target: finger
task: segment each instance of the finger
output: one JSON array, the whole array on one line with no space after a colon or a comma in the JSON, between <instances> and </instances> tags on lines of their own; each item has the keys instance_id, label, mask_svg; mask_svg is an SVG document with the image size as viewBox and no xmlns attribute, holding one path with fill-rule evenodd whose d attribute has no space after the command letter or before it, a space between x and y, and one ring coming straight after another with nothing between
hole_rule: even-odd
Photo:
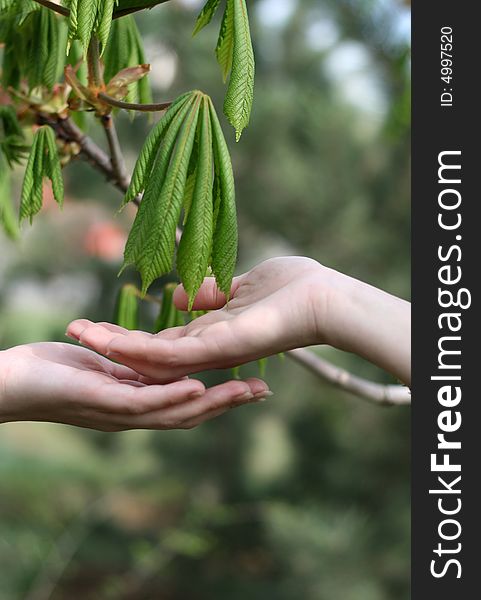
<instances>
[{"instance_id":1,"label":"finger","mask_svg":"<svg viewBox=\"0 0 481 600\"><path fill-rule=\"evenodd\" d=\"M118 382L106 384L98 386L92 396L93 406L97 411L112 416L118 415L125 422L126 417L128 419L154 412L170 410L170 408L183 403L190 403L204 395L205 387L200 381L193 379L187 379L165 385L146 385L138 387Z\"/></svg>"},{"instance_id":2,"label":"finger","mask_svg":"<svg viewBox=\"0 0 481 600\"><path fill-rule=\"evenodd\" d=\"M192 401L179 404L164 412L164 418L168 421L178 423L197 419L202 417L207 414L219 411L224 411L230 408L254 401L257 401L260 396L268 395L269 391L268 387L262 380L256 379L250 379L245 381L233 380L207 389L203 395Z\"/></svg>"},{"instance_id":3,"label":"finger","mask_svg":"<svg viewBox=\"0 0 481 600\"><path fill-rule=\"evenodd\" d=\"M111 359L127 365L136 371L146 376L162 380L175 378L213 368L217 369L232 367L247 362L257 356L239 355L235 341L224 337L222 347L219 346L216 335L205 337L180 337L175 340L164 339L154 336L148 338L129 335L114 337L104 352Z\"/></svg>"},{"instance_id":4,"label":"finger","mask_svg":"<svg viewBox=\"0 0 481 600\"><path fill-rule=\"evenodd\" d=\"M93 322L89 320L85 319L78 319L73 321L67 326L66 335L74 339L78 339L82 331L86 329L89 326L93 324Z\"/></svg>"},{"instance_id":5,"label":"finger","mask_svg":"<svg viewBox=\"0 0 481 600\"><path fill-rule=\"evenodd\" d=\"M118 380L127 380L131 382L135 382L144 383L143 378L138 372L131 368L114 362L100 355L96 355L96 359L105 372Z\"/></svg>"},{"instance_id":6,"label":"finger","mask_svg":"<svg viewBox=\"0 0 481 600\"><path fill-rule=\"evenodd\" d=\"M224 414L232 409L232 407L212 411L194 419L188 420L182 423L182 429L192 429L206 422L214 419Z\"/></svg>"},{"instance_id":7,"label":"finger","mask_svg":"<svg viewBox=\"0 0 481 600\"><path fill-rule=\"evenodd\" d=\"M113 333L125 334L129 333L130 330L120 326L119 325L107 322L97 322L96 325L101 326L110 331Z\"/></svg>"},{"instance_id":8,"label":"finger","mask_svg":"<svg viewBox=\"0 0 481 600\"><path fill-rule=\"evenodd\" d=\"M201 418L205 415L218 412L224 412L232 407L257 401L248 382L238 381L230 381L209 389L199 398L189 401L176 404L167 409L163 409L146 414L136 416L129 420L128 426L132 428L161 429L180 429L185 428L184 424Z\"/></svg>"},{"instance_id":9,"label":"finger","mask_svg":"<svg viewBox=\"0 0 481 600\"><path fill-rule=\"evenodd\" d=\"M246 380L254 397L253 399L247 402L248 404L256 402L261 402L273 395L266 384L261 380L253 378ZM222 415L226 412L237 407L235 406L228 406L230 407L215 410L204 414L197 418L186 421L182 424L182 429L191 429L203 423L218 417Z\"/></svg>"},{"instance_id":10,"label":"finger","mask_svg":"<svg viewBox=\"0 0 481 600\"><path fill-rule=\"evenodd\" d=\"M86 346L95 347L98 343L99 347L113 336L118 335L125 335L129 333L129 330L112 323L101 322L95 323L86 319L78 319L77 321L73 321L67 328L66 335L78 341ZM90 344L86 335L93 334L93 344Z\"/></svg>"},{"instance_id":11,"label":"finger","mask_svg":"<svg viewBox=\"0 0 481 600\"><path fill-rule=\"evenodd\" d=\"M221 308L226 304L227 299L224 293L219 290L214 278L206 278L196 296L192 310L212 310ZM188 296L182 285L179 285L174 292L173 300L176 307L180 310L188 311ZM235 294L244 276L240 276L233 279L230 294L231 298Z\"/></svg>"}]
</instances>

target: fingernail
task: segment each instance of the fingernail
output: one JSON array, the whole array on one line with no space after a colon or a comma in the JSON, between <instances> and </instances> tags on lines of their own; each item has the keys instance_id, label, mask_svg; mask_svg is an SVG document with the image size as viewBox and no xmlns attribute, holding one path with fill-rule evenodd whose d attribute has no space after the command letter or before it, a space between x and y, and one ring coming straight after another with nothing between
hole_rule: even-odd
<instances>
[{"instance_id":1,"label":"fingernail","mask_svg":"<svg viewBox=\"0 0 481 600\"><path fill-rule=\"evenodd\" d=\"M74 340L78 340L78 338L74 335L70 333L67 331L66 333L65 331L65 336L69 338Z\"/></svg>"},{"instance_id":2,"label":"fingernail","mask_svg":"<svg viewBox=\"0 0 481 600\"><path fill-rule=\"evenodd\" d=\"M197 390L189 394L189 399L193 400L202 397L205 393L206 392Z\"/></svg>"},{"instance_id":3,"label":"fingernail","mask_svg":"<svg viewBox=\"0 0 481 600\"><path fill-rule=\"evenodd\" d=\"M250 392L244 392L244 393L240 395L235 398L236 401L246 401L254 399L254 395Z\"/></svg>"},{"instance_id":4,"label":"fingernail","mask_svg":"<svg viewBox=\"0 0 481 600\"><path fill-rule=\"evenodd\" d=\"M272 391L268 390L257 393L257 394L254 395L254 399L255 399L262 402L262 401L266 401L268 398L273 396L274 394Z\"/></svg>"}]
</instances>

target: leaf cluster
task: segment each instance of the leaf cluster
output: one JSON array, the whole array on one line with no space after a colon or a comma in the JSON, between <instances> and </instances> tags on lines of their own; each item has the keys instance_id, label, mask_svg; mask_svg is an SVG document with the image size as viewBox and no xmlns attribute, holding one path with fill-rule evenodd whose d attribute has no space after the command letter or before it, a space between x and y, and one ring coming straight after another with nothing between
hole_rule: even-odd
<instances>
[{"instance_id":1,"label":"leaf cluster","mask_svg":"<svg viewBox=\"0 0 481 600\"><path fill-rule=\"evenodd\" d=\"M153 334L170 328L184 326L186 323L206 314L206 311L195 311L183 312L178 310L175 305L173 300L174 292L177 286L175 283L167 283L163 288L161 298L159 299L149 296L144 299L151 303L160 304L160 308L152 329ZM114 322L118 325L130 330L135 330L139 328L139 315L140 301L142 298L140 290L134 285L130 284L125 284L119 291L116 303L114 317Z\"/></svg>"},{"instance_id":2,"label":"leaf cluster","mask_svg":"<svg viewBox=\"0 0 481 600\"><path fill-rule=\"evenodd\" d=\"M252 45L246 0L227 0L222 20L216 51L217 59L221 67L224 83L229 77L229 82L224 104L224 112L236 131L236 139L239 140L243 130L249 123L254 94L255 64L254 52ZM208 0L198 18L194 31L194 36L210 23L220 4L220 0Z\"/></svg>"},{"instance_id":3,"label":"leaf cluster","mask_svg":"<svg viewBox=\"0 0 481 600\"><path fill-rule=\"evenodd\" d=\"M113 21L108 42L103 56L104 66L104 77L106 81L110 81L120 72L124 69L130 67L135 67L146 63L146 58L141 38L135 20L131 15L123 18ZM129 85L127 94L125 97L126 101L132 103L143 103L147 104L152 102L152 95L149 81L147 77L143 77Z\"/></svg>"},{"instance_id":4,"label":"leaf cluster","mask_svg":"<svg viewBox=\"0 0 481 600\"><path fill-rule=\"evenodd\" d=\"M179 245L176 263L179 276L189 297L190 307L210 266L220 290L229 295L237 254L237 225L234 182L230 156L216 112L210 98L198 90L179 96L148 136L136 164L131 183L124 200L125 204L144 192L143 198L125 248L124 266L135 265L141 273L144 293L155 279L173 270L177 227L183 212L184 229Z\"/></svg>"},{"instance_id":5,"label":"leaf cluster","mask_svg":"<svg viewBox=\"0 0 481 600\"><path fill-rule=\"evenodd\" d=\"M11 199L11 189L10 174L7 162L2 149L0 146L0 224L8 237L15 240L18 236L18 225Z\"/></svg>"},{"instance_id":6,"label":"leaf cluster","mask_svg":"<svg viewBox=\"0 0 481 600\"><path fill-rule=\"evenodd\" d=\"M45 178L51 180L54 197L58 204L62 207L64 196L64 188L60 162L57 149L55 134L49 126L43 126L38 129L34 136L24 176L21 196L20 213L20 219L29 218L31 223L34 216L40 211L43 201L43 182Z\"/></svg>"},{"instance_id":7,"label":"leaf cluster","mask_svg":"<svg viewBox=\"0 0 481 600\"><path fill-rule=\"evenodd\" d=\"M16 112L11 105L0 106L0 149L10 168L13 168L14 164L22 162L26 155L28 148L23 131L18 121Z\"/></svg>"},{"instance_id":8,"label":"leaf cluster","mask_svg":"<svg viewBox=\"0 0 481 600\"><path fill-rule=\"evenodd\" d=\"M2 85L17 88L22 80L26 79L30 89L42 86L47 89L51 89L62 73L65 60L66 37L67 31L64 20L53 12L29 0L24 3L13 2L0 13L0 42L5 45L2 66Z\"/></svg>"},{"instance_id":9,"label":"leaf cluster","mask_svg":"<svg viewBox=\"0 0 481 600\"><path fill-rule=\"evenodd\" d=\"M96 35L100 41L102 52L105 50L111 29L114 8L118 5L118 0L70 0L69 5L70 11L68 23L68 35L69 43L75 39L79 39L86 55L92 36Z\"/></svg>"}]
</instances>

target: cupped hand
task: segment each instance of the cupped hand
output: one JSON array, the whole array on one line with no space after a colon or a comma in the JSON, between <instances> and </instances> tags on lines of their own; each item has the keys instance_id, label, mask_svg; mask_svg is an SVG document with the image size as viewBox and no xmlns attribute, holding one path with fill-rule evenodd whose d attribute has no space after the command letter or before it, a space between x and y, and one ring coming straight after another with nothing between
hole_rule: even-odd
<instances>
[{"instance_id":1,"label":"cupped hand","mask_svg":"<svg viewBox=\"0 0 481 600\"><path fill-rule=\"evenodd\" d=\"M59 343L39 343L16 347L0 352L0 423L12 421L35 421L56 422L105 431L117 431L129 429L188 429L225 412L230 408L261 399L270 394L265 383L257 379L242 381L231 381L207 390L199 380L185 379L162 384L158 381L141 375L128 367L119 365L87 349Z\"/></svg>"},{"instance_id":2,"label":"cupped hand","mask_svg":"<svg viewBox=\"0 0 481 600\"><path fill-rule=\"evenodd\" d=\"M329 281L336 273L308 258L290 257L268 260L234 280L229 303L218 290L213 279L207 278L197 296L193 309L213 311L183 327L174 328L154 335L138 331L130 331L105 323L95 323L85 320L74 321L68 326L67 334L99 352L127 365L144 375L160 378L178 377L208 369L228 368L290 349L325 342L327 333L319 330L318 323L326 320L323 316L330 301L330 291L334 287ZM174 301L179 309L187 310L187 297L181 285L175 292Z\"/></svg>"}]
</instances>

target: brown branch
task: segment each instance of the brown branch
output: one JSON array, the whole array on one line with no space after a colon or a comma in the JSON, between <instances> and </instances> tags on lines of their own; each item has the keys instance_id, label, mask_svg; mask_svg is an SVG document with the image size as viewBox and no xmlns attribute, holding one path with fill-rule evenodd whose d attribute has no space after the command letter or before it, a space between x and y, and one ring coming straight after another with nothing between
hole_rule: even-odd
<instances>
[{"instance_id":1,"label":"brown branch","mask_svg":"<svg viewBox=\"0 0 481 600\"><path fill-rule=\"evenodd\" d=\"M159 4L165 3L170 0L160 0L152 3L151 7L141 6L135 7L117 10L118 11L114 11L112 18L115 19L123 17L138 11L146 9L150 9ZM53 1L49 0L33 0L37 3L56 12L60 15L68 17L70 14L70 10L67 8L60 5Z\"/></svg>"},{"instance_id":2,"label":"brown branch","mask_svg":"<svg viewBox=\"0 0 481 600\"><path fill-rule=\"evenodd\" d=\"M377 405L392 406L411 405L411 396L409 388L401 385L385 385L377 383L361 378L346 371L321 358L308 349L296 349L286 353L291 359L300 364L317 376L334 386L357 396Z\"/></svg>"},{"instance_id":3,"label":"brown branch","mask_svg":"<svg viewBox=\"0 0 481 600\"><path fill-rule=\"evenodd\" d=\"M172 102L170 101L162 103L145 104L131 103L125 102L114 98L103 92L98 92L98 98L107 104L111 106L127 110L133 110L143 112L158 112L163 111L167 109L171 106Z\"/></svg>"},{"instance_id":4,"label":"brown branch","mask_svg":"<svg viewBox=\"0 0 481 600\"><path fill-rule=\"evenodd\" d=\"M109 181L113 182L120 191L126 192L125 182L120 182L116 176L110 159L108 155L69 118L58 121L60 132L65 138L78 144L84 157L99 171L106 176Z\"/></svg>"},{"instance_id":5,"label":"brown branch","mask_svg":"<svg viewBox=\"0 0 481 600\"><path fill-rule=\"evenodd\" d=\"M162 4L170 0L156 0L151 2L151 6L143 6L121 9L115 10L113 14L113 19L120 18L141 10L149 9L149 10L160 4Z\"/></svg>"},{"instance_id":6,"label":"brown branch","mask_svg":"<svg viewBox=\"0 0 481 600\"><path fill-rule=\"evenodd\" d=\"M43 6L56 12L61 15L69 17L68 16L70 15L70 11L69 9L49 0L33 0L37 3Z\"/></svg>"},{"instance_id":7,"label":"brown branch","mask_svg":"<svg viewBox=\"0 0 481 600\"><path fill-rule=\"evenodd\" d=\"M130 183L130 179L126 169L123 155L118 136L114 121L111 115L104 115L100 119L105 132L109 147L111 159L111 164L117 180L122 186L124 192L126 191Z\"/></svg>"}]
</instances>

